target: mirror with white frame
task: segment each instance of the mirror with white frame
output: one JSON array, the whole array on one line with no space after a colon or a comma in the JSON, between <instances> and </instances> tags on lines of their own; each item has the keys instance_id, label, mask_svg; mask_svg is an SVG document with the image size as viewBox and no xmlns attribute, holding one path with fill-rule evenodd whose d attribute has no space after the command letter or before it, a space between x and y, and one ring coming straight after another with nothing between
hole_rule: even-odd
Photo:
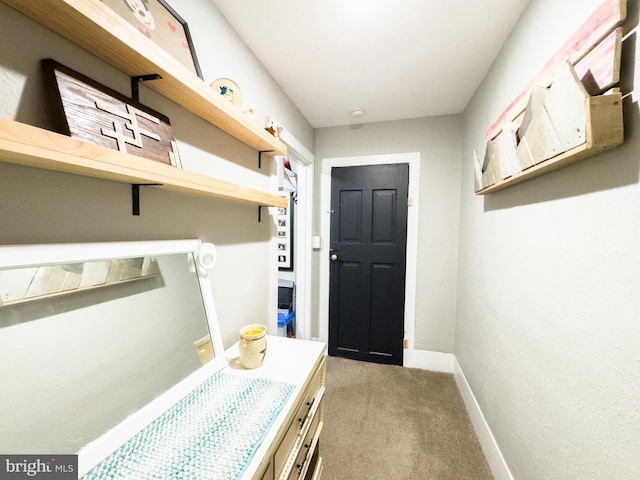
<instances>
[{"instance_id":1,"label":"mirror with white frame","mask_svg":"<svg viewBox=\"0 0 640 480\"><path fill-rule=\"evenodd\" d=\"M0 377L3 393L0 397L0 453L76 453L136 413L203 369L217 369L223 362L223 352L212 295L206 276L215 251L212 245L193 240L13 246L0 246Z\"/></svg>"}]
</instances>

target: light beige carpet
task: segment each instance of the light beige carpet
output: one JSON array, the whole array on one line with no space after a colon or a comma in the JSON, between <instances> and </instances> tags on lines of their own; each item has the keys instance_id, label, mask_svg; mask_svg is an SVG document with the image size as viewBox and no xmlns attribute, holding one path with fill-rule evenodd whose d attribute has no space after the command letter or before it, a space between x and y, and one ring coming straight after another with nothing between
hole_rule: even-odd
<instances>
[{"instance_id":1,"label":"light beige carpet","mask_svg":"<svg viewBox=\"0 0 640 480\"><path fill-rule=\"evenodd\" d=\"M400 479L423 480L489 480L493 478L465 409L452 375L415 369L369 363L334 357L327 357L327 384L325 396L325 423L320 442L320 453L323 458L322 480L378 479L391 480Z\"/></svg>"}]
</instances>

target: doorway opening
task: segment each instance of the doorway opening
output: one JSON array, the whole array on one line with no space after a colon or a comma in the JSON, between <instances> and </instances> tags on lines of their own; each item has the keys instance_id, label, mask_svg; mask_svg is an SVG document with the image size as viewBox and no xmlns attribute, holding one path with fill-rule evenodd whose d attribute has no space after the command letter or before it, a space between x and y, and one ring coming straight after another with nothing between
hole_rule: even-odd
<instances>
[{"instance_id":1,"label":"doorway opening","mask_svg":"<svg viewBox=\"0 0 640 480\"><path fill-rule=\"evenodd\" d=\"M277 158L276 163L279 193L289 199L291 208L284 212L276 212L276 224L280 219L285 220L285 225L276 225L275 246L278 268L278 292L277 305L279 313L288 316L289 323L278 329L278 334L284 336L294 336L301 339L311 339L311 287L312 282L311 255L311 230L313 183L314 155L289 133L285 132L281 135L281 140L287 145L288 156ZM283 167L283 162L286 157L289 167L286 173ZM281 232L285 232L286 237L281 237ZM286 176L294 174L288 180ZM279 213L286 213L281 218Z\"/></svg>"}]
</instances>

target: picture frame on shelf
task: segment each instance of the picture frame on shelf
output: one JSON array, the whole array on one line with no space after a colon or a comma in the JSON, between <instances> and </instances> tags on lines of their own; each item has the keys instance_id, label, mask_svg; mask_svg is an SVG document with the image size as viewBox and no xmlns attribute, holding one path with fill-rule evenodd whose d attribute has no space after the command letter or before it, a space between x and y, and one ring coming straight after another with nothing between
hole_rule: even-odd
<instances>
[{"instance_id":1,"label":"picture frame on shelf","mask_svg":"<svg viewBox=\"0 0 640 480\"><path fill-rule=\"evenodd\" d=\"M293 271L293 265L294 246L293 237L294 232L293 217L293 207L294 209L293 193L289 192L280 192L279 196L286 198L288 203L287 207L278 207L276 217L277 235L276 233L277 251L278 267L280 271Z\"/></svg>"},{"instance_id":2,"label":"picture frame on shelf","mask_svg":"<svg viewBox=\"0 0 640 480\"><path fill-rule=\"evenodd\" d=\"M202 74L190 33L187 22L164 0L100 0L107 6L137 29L141 33L159 46L166 52L202 79Z\"/></svg>"}]
</instances>

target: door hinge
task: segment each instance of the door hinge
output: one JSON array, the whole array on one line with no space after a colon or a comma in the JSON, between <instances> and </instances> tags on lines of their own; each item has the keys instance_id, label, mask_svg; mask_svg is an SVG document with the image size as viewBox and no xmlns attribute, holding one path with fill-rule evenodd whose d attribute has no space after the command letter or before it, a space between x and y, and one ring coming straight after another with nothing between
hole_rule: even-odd
<instances>
[{"instance_id":1,"label":"door hinge","mask_svg":"<svg viewBox=\"0 0 640 480\"><path fill-rule=\"evenodd\" d=\"M408 197L407 201L407 205L408 207L412 207L413 205L413 201L412 197Z\"/></svg>"}]
</instances>

